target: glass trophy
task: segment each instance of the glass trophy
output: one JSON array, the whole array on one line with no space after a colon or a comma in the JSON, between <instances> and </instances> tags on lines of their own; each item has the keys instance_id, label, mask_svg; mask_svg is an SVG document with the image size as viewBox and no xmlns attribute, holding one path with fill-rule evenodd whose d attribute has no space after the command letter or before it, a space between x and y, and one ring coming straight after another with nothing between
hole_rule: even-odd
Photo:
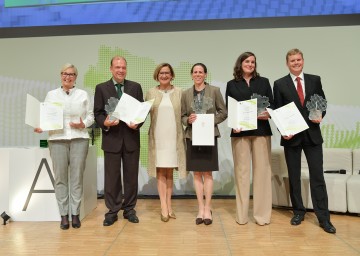
<instances>
[{"instance_id":1,"label":"glass trophy","mask_svg":"<svg viewBox=\"0 0 360 256\"><path fill-rule=\"evenodd\" d=\"M270 106L269 99L267 96L262 96L258 94L254 93L251 97L251 99L257 99L257 115L261 117L266 110L266 108Z\"/></svg>"},{"instance_id":2,"label":"glass trophy","mask_svg":"<svg viewBox=\"0 0 360 256\"><path fill-rule=\"evenodd\" d=\"M309 100L306 104L306 106L309 111L309 119L312 120L319 120L322 116L322 112L326 110L327 106L327 101L321 96L317 94L315 94L310 97L310 102Z\"/></svg>"},{"instance_id":3,"label":"glass trophy","mask_svg":"<svg viewBox=\"0 0 360 256\"><path fill-rule=\"evenodd\" d=\"M194 97L194 101L193 101L191 106L195 113L196 114L206 114L207 110L208 110L213 107L213 102L212 98L204 96L202 96L199 94L198 93L196 97Z\"/></svg>"},{"instance_id":4,"label":"glass trophy","mask_svg":"<svg viewBox=\"0 0 360 256\"><path fill-rule=\"evenodd\" d=\"M109 116L109 120L112 121L116 120L118 119L112 116L112 115L114 112L119 101L120 100L114 97L110 97L108 100L108 104L105 105L105 110L106 112Z\"/></svg>"}]
</instances>

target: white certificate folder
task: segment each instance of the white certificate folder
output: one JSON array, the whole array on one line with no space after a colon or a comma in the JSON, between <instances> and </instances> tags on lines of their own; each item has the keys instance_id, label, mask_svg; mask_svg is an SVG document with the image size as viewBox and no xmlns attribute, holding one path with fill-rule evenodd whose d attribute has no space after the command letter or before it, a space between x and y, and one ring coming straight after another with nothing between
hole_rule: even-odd
<instances>
[{"instance_id":1,"label":"white certificate folder","mask_svg":"<svg viewBox=\"0 0 360 256\"><path fill-rule=\"evenodd\" d=\"M274 110L267 108L267 110L275 124L279 130L281 134L281 135L285 136L294 135L299 133L309 128L306 122L303 117L294 103L295 102L292 102L288 104L275 110Z\"/></svg>"},{"instance_id":2,"label":"white certificate folder","mask_svg":"<svg viewBox=\"0 0 360 256\"><path fill-rule=\"evenodd\" d=\"M35 128L40 128L44 131L63 129L63 104L56 102L40 102L35 98L27 93L26 109L25 120L25 124L29 125Z\"/></svg>"},{"instance_id":3,"label":"white certificate folder","mask_svg":"<svg viewBox=\"0 0 360 256\"><path fill-rule=\"evenodd\" d=\"M214 132L214 114L196 114L196 118L195 122L192 123L192 145L197 146L214 146L215 141Z\"/></svg>"},{"instance_id":4,"label":"white certificate folder","mask_svg":"<svg viewBox=\"0 0 360 256\"><path fill-rule=\"evenodd\" d=\"M241 129L242 131L253 130L257 129L257 99L252 99L244 101L237 101L231 97L228 96L228 127L235 129Z\"/></svg>"},{"instance_id":5,"label":"white certificate folder","mask_svg":"<svg viewBox=\"0 0 360 256\"><path fill-rule=\"evenodd\" d=\"M136 99L133 97L125 93L123 93L112 115L114 117L128 124L132 123L137 124L144 122L149 112L154 101L154 99L145 102L141 102Z\"/></svg>"}]
</instances>

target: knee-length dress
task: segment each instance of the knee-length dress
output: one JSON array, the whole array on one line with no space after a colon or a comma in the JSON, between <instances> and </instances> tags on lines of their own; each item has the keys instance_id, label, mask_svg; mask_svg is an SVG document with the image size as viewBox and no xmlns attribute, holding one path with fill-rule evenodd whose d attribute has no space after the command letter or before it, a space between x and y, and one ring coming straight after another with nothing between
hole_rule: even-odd
<instances>
[{"instance_id":1,"label":"knee-length dress","mask_svg":"<svg viewBox=\"0 0 360 256\"><path fill-rule=\"evenodd\" d=\"M206 114L214 114L214 128L215 142L214 146L192 146L192 125L188 124L188 119L191 114L194 113L194 101L195 87L193 86L183 92L182 101L182 124L186 127L185 134L187 145L187 149L186 153L187 157L187 170L200 172L203 171L218 171L219 169L218 159L217 138L221 136L217 125L224 121L227 117L227 112L225 104L219 88L206 83L205 87L203 90L203 97L211 99L212 105L206 110Z\"/></svg>"},{"instance_id":2,"label":"knee-length dress","mask_svg":"<svg viewBox=\"0 0 360 256\"><path fill-rule=\"evenodd\" d=\"M158 108L157 123L155 130L156 159L156 167L178 167L177 153L176 148L176 129L175 116L173 106L170 99L170 94L174 92L174 90L165 92L163 91L158 91L162 94L162 98Z\"/></svg>"},{"instance_id":3,"label":"knee-length dress","mask_svg":"<svg viewBox=\"0 0 360 256\"><path fill-rule=\"evenodd\" d=\"M165 93L159 90L158 87L151 88L146 94L145 100L155 99L150 111L150 125L148 135L148 174L153 177L156 177L156 167L174 167L178 172L178 177L182 179L187 177L186 164L184 132L181 120L181 104L182 90L179 88L174 86L172 90Z\"/></svg>"}]
</instances>

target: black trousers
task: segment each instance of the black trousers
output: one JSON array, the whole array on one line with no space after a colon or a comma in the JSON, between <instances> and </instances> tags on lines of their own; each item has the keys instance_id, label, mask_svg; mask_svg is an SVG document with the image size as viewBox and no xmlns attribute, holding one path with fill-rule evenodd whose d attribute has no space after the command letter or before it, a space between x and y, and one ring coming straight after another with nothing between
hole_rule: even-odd
<instances>
[{"instance_id":1,"label":"black trousers","mask_svg":"<svg viewBox=\"0 0 360 256\"><path fill-rule=\"evenodd\" d=\"M312 144L306 139L305 135L301 144L297 146L285 146L284 151L288 170L290 185L290 195L294 214L304 215L306 212L301 195L301 152L304 151L307 161L309 169L310 185L311 196L315 214L320 222L331 220L328 208L328 199L323 170L323 152L321 144L317 145Z\"/></svg>"},{"instance_id":2,"label":"black trousers","mask_svg":"<svg viewBox=\"0 0 360 256\"><path fill-rule=\"evenodd\" d=\"M105 163L104 166L105 170L104 191L105 204L110 211L105 214L105 218L114 218L120 210L124 210L123 216L126 216L133 213L137 201L138 189L139 158L140 150L136 150L128 153L125 149L118 153L104 152L104 159ZM123 164L123 185L122 183L121 168L121 164ZM124 195L122 191L122 190L124 190Z\"/></svg>"}]
</instances>

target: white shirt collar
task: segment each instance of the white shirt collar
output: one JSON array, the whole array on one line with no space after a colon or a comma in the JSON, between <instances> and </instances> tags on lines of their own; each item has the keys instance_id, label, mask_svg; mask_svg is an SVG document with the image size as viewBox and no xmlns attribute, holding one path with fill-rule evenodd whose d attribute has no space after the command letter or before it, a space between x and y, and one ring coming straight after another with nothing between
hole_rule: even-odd
<instances>
[{"instance_id":1,"label":"white shirt collar","mask_svg":"<svg viewBox=\"0 0 360 256\"><path fill-rule=\"evenodd\" d=\"M299 77L301 78L301 81L304 81L304 73L302 72L298 75L300 76L296 76L291 73L290 74L291 77L293 82L296 82L296 78Z\"/></svg>"}]
</instances>

